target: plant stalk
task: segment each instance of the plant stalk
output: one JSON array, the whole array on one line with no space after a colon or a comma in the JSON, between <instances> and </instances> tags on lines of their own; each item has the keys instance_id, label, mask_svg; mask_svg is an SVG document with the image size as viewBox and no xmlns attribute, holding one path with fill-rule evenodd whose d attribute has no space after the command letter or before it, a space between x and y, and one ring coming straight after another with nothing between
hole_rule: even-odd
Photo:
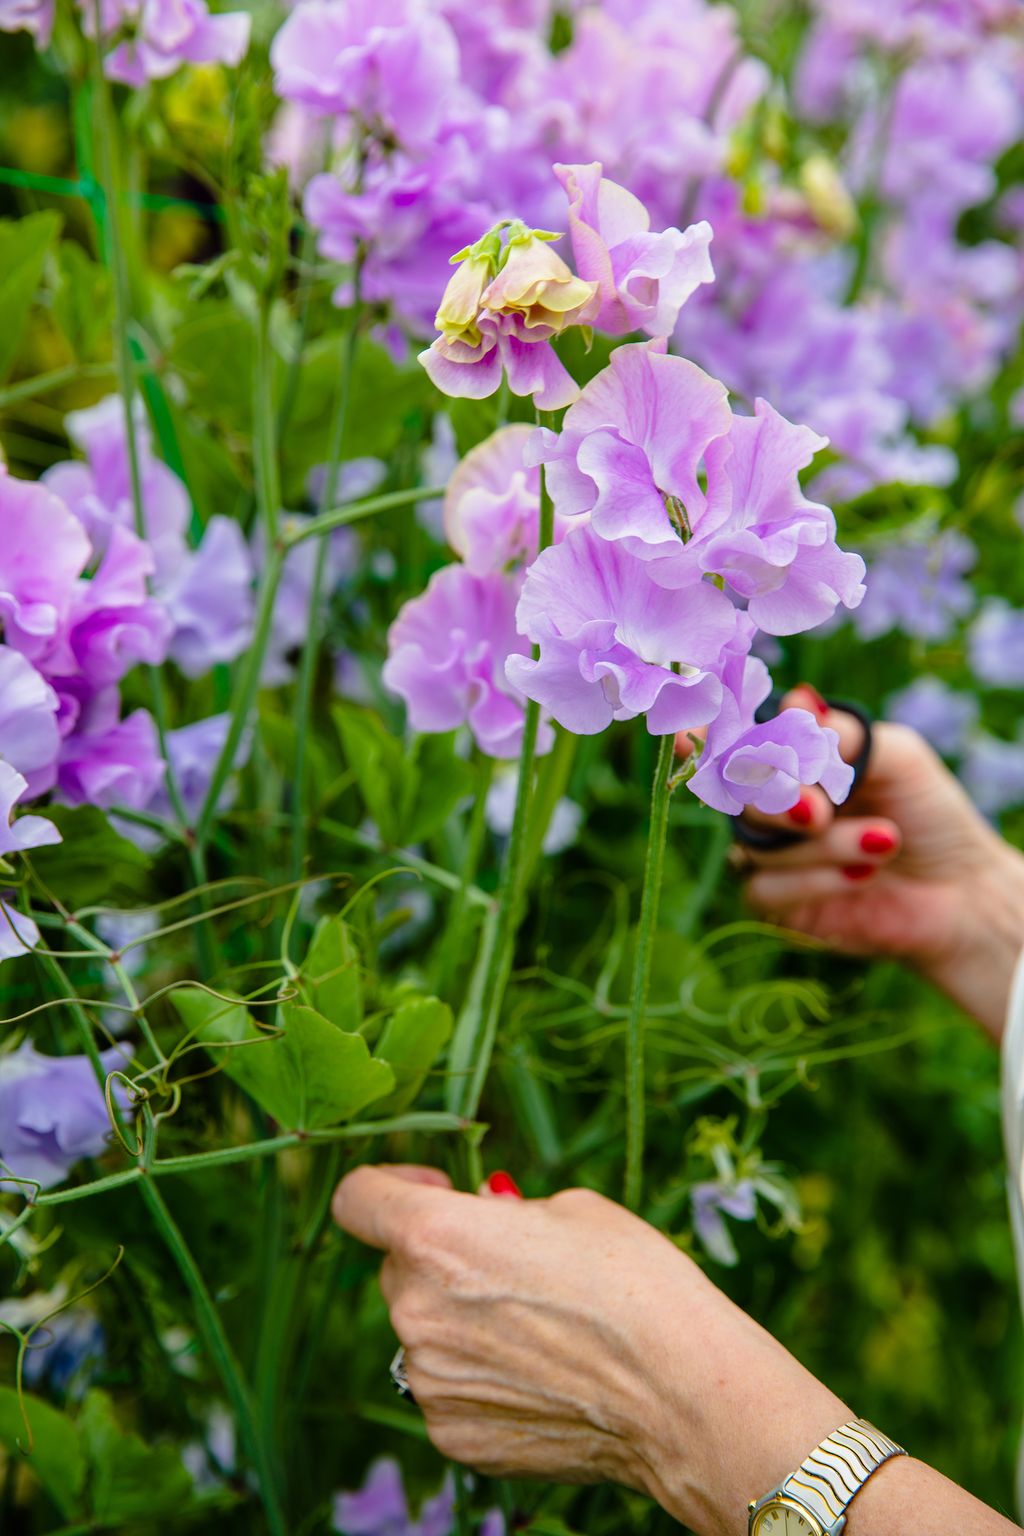
<instances>
[{"instance_id":1,"label":"plant stalk","mask_svg":"<svg viewBox=\"0 0 1024 1536\"><path fill-rule=\"evenodd\" d=\"M649 832L626 1035L626 1164L623 1201L632 1210L639 1210L642 1196L645 1124L645 1077L644 1026L663 872L671 791L670 779L674 758L674 736L670 734L661 738L654 775Z\"/></svg>"}]
</instances>

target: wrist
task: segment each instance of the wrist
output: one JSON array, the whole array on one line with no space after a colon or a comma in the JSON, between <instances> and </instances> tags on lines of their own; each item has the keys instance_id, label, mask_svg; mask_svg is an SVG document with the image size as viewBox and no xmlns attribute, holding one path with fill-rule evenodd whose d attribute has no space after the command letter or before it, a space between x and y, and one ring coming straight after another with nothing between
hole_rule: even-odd
<instances>
[{"instance_id":1,"label":"wrist","mask_svg":"<svg viewBox=\"0 0 1024 1536\"><path fill-rule=\"evenodd\" d=\"M710 1296L687 1310L677 1329L661 1339L657 1368L652 1371L648 1405L636 1462L642 1472L635 1482L676 1519L703 1536L741 1536L746 1531L747 1505L786 1478L827 1434L854 1416L845 1404L813 1376L771 1336L707 1283Z\"/></svg>"},{"instance_id":2,"label":"wrist","mask_svg":"<svg viewBox=\"0 0 1024 1536\"><path fill-rule=\"evenodd\" d=\"M965 880L960 888L960 919L955 940L946 952L920 968L928 979L967 1012L973 1015L997 1041L1002 1035L1014 972L1024 945L1024 855L994 835L987 857L972 879Z\"/></svg>"}]
</instances>

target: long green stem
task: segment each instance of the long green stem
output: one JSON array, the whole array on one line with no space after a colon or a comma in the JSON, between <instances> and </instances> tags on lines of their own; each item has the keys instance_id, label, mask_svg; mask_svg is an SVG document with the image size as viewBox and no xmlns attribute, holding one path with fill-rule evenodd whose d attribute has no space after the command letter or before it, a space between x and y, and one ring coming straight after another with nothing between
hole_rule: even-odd
<instances>
[{"instance_id":1,"label":"long green stem","mask_svg":"<svg viewBox=\"0 0 1024 1536\"><path fill-rule=\"evenodd\" d=\"M492 1058L514 955L516 937L522 917L527 879L528 826L540 712L539 705L531 699L526 706L519 762L515 809L504 863L495 921L484 925L477 969L467 1003L460 1016L451 1053L451 1074L448 1085L448 1108L475 1120ZM552 543L554 515L542 468L538 548L541 552Z\"/></svg>"},{"instance_id":2,"label":"long green stem","mask_svg":"<svg viewBox=\"0 0 1024 1536\"><path fill-rule=\"evenodd\" d=\"M268 554L278 542L280 519L280 484L278 460L277 425L273 405L273 378L274 356L270 334L272 296L261 295L256 317L253 386L253 455L257 500L266 538Z\"/></svg>"},{"instance_id":3,"label":"long green stem","mask_svg":"<svg viewBox=\"0 0 1024 1536\"><path fill-rule=\"evenodd\" d=\"M645 1073L644 1026L662 881L671 789L670 778L674 757L674 736L661 737L654 778L639 927L637 934L626 1038L626 1163L624 1199L629 1209L638 1210L642 1195L645 1121Z\"/></svg>"},{"instance_id":4,"label":"long green stem","mask_svg":"<svg viewBox=\"0 0 1024 1536\"><path fill-rule=\"evenodd\" d=\"M477 791L470 818L458 888L451 906L438 958L436 988L438 995L443 998L448 995L462 946L463 928L470 891L474 885L486 828L486 802L493 774L494 760L484 757L480 764Z\"/></svg>"},{"instance_id":5,"label":"long green stem","mask_svg":"<svg viewBox=\"0 0 1024 1536\"><path fill-rule=\"evenodd\" d=\"M320 639L320 607L329 551L329 533L319 537L310 592L306 631L298 677L296 704L296 732L292 790L294 797L292 832L292 878L300 878L304 868L307 833L307 796L306 747ZM346 335L329 442L329 451L322 505L329 509L336 499L351 390L359 338L359 271L356 267L356 304L350 329Z\"/></svg>"},{"instance_id":6,"label":"long green stem","mask_svg":"<svg viewBox=\"0 0 1024 1536\"><path fill-rule=\"evenodd\" d=\"M411 487L345 504L320 514L289 530L285 539L286 546L290 549L335 528L348 525L369 516L444 497L446 487Z\"/></svg>"},{"instance_id":7,"label":"long green stem","mask_svg":"<svg viewBox=\"0 0 1024 1536\"><path fill-rule=\"evenodd\" d=\"M259 1431L249 1390L224 1329L220 1316L199 1269L184 1238L153 1181L147 1178L140 1183L141 1193L159 1233L176 1264L193 1301L197 1324L233 1409L243 1444L259 1482L261 1501L271 1536L286 1536L287 1527L271 1469L271 1453Z\"/></svg>"}]
</instances>

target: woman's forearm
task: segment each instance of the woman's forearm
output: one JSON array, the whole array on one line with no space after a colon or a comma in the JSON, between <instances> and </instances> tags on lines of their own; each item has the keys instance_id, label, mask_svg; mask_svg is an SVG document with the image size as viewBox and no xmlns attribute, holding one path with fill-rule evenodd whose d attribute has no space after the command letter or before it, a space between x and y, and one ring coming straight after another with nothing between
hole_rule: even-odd
<instances>
[{"instance_id":1,"label":"woman's forearm","mask_svg":"<svg viewBox=\"0 0 1024 1536\"><path fill-rule=\"evenodd\" d=\"M781 1483L827 1435L857 1414L806 1370L766 1332L742 1314L728 1318L720 1312L707 1318L706 1355L708 1365L695 1418L692 1379L685 1391L686 1408L673 1401L672 1337L665 1339L661 1379L654 1384L659 1406L651 1412L645 1461L647 1490L676 1518L703 1536L746 1536L748 1505ZM845 1536L1009 1536L1019 1528L926 1465L908 1456L887 1463L871 1476L851 1504ZM693 1338L689 1338L678 1356L693 1364ZM679 1425L689 1428L690 1444L680 1442ZM881 1425L884 1433L898 1433L892 1425ZM689 1324L701 1324L691 1313Z\"/></svg>"}]
</instances>

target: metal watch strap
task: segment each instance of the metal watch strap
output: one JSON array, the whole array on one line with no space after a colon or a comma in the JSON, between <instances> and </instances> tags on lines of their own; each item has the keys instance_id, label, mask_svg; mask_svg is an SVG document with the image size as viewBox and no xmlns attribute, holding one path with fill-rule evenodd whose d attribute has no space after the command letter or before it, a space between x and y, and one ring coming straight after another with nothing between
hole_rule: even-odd
<instances>
[{"instance_id":1,"label":"metal watch strap","mask_svg":"<svg viewBox=\"0 0 1024 1536\"><path fill-rule=\"evenodd\" d=\"M907 1454L905 1450L865 1420L857 1418L830 1434L780 1486L779 1493L792 1498L811 1512L827 1532L838 1526L852 1500L870 1476L889 1459Z\"/></svg>"}]
</instances>

